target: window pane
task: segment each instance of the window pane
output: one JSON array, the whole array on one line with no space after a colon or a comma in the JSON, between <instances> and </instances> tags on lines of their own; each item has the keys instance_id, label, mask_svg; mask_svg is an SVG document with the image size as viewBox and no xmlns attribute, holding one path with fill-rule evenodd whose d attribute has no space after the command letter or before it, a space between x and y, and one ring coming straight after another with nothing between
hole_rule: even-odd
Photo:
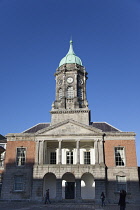
<instances>
[{"instance_id":1,"label":"window pane","mask_svg":"<svg viewBox=\"0 0 140 210\"><path fill-rule=\"evenodd\" d=\"M90 152L84 152L84 164L90 164Z\"/></svg>"},{"instance_id":2,"label":"window pane","mask_svg":"<svg viewBox=\"0 0 140 210\"><path fill-rule=\"evenodd\" d=\"M124 166L125 162L124 152L124 148L122 147L116 147L115 150L115 158L116 166Z\"/></svg>"},{"instance_id":3,"label":"window pane","mask_svg":"<svg viewBox=\"0 0 140 210\"><path fill-rule=\"evenodd\" d=\"M23 176L15 176L15 183L14 187L15 185L14 189L18 191L23 191Z\"/></svg>"},{"instance_id":4,"label":"window pane","mask_svg":"<svg viewBox=\"0 0 140 210\"><path fill-rule=\"evenodd\" d=\"M117 185L117 191L125 190L126 192L126 177L124 176L118 176L116 177Z\"/></svg>"},{"instance_id":5,"label":"window pane","mask_svg":"<svg viewBox=\"0 0 140 210\"><path fill-rule=\"evenodd\" d=\"M16 161L18 166L22 166L25 165L26 149L27 148L17 148L17 156Z\"/></svg>"},{"instance_id":6,"label":"window pane","mask_svg":"<svg viewBox=\"0 0 140 210\"><path fill-rule=\"evenodd\" d=\"M66 155L67 160L67 164L73 164L73 152L67 152Z\"/></svg>"},{"instance_id":7,"label":"window pane","mask_svg":"<svg viewBox=\"0 0 140 210\"><path fill-rule=\"evenodd\" d=\"M56 164L56 152L51 152L50 155L50 164Z\"/></svg>"}]
</instances>

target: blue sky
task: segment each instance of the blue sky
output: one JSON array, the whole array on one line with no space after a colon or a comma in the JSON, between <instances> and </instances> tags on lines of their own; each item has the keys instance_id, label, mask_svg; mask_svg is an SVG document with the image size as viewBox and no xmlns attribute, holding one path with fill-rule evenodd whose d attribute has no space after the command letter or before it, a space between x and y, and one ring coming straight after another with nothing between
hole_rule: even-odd
<instances>
[{"instance_id":1,"label":"blue sky","mask_svg":"<svg viewBox=\"0 0 140 210\"><path fill-rule=\"evenodd\" d=\"M107 122L123 131L133 131L137 133L136 142L138 161L138 165L140 165L140 156L139 152L140 146L140 98L139 94L140 86L140 0L70 0L72 1L63 0L0 0L0 101L0 134L5 135L8 133L16 133L21 132L34 125L41 122L50 122L50 115L51 105L55 98L55 85L54 74L60 61L66 54L69 48L69 40L72 35L75 54L80 57L88 73L87 90L87 96L91 113L91 118L93 122Z\"/></svg>"}]
</instances>

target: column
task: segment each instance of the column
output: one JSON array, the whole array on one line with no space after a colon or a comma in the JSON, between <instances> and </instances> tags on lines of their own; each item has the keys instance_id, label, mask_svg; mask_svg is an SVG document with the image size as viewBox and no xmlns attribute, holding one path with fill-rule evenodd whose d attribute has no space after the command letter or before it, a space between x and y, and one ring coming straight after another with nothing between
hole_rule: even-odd
<instances>
[{"instance_id":1,"label":"column","mask_svg":"<svg viewBox=\"0 0 140 210\"><path fill-rule=\"evenodd\" d=\"M83 93L83 98L85 103L86 99L86 76L84 72L84 78L83 76L84 83L83 88L84 86Z\"/></svg>"},{"instance_id":2,"label":"column","mask_svg":"<svg viewBox=\"0 0 140 210\"><path fill-rule=\"evenodd\" d=\"M48 164L47 155L47 141L44 141L43 152L44 155L43 160L44 164Z\"/></svg>"},{"instance_id":3,"label":"column","mask_svg":"<svg viewBox=\"0 0 140 210\"><path fill-rule=\"evenodd\" d=\"M98 143L97 139L94 143L95 147L95 164L99 164L99 154L98 147Z\"/></svg>"},{"instance_id":4,"label":"column","mask_svg":"<svg viewBox=\"0 0 140 210\"><path fill-rule=\"evenodd\" d=\"M81 141L77 140L76 143L77 154L77 158L76 163L79 164L80 164L80 155L79 142Z\"/></svg>"},{"instance_id":5,"label":"column","mask_svg":"<svg viewBox=\"0 0 140 210\"><path fill-rule=\"evenodd\" d=\"M63 163L61 161L61 156L62 152L61 145L62 140L59 140L59 144L58 155L58 164L59 164Z\"/></svg>"},{"instance_id":6,"label":"column","mask_svg":"<svg viewBox=\"0 0 140 210\"><path fill-rule=\"evenodd\" d=\"M103 147L103 141L101 140L97 143L99 143L99 164L104 164L104 160Z\"/></svg>"},{"instance_id":7,"label":"column","mask_svg":"<svg viewBox=\"0 0 140 210\"><path fill-rule=\"evenodd\" d=\"M44 141L39 141L39 164L43 165L41 164L43 164L43 147Z\"/></svg>"},{"instance_id":8,"label":"column","mask_svg":"<svg viewBox=\"0 0 140 210\"><path fill-rule=\"evenodd\" d=\"M35 163L38 164L39 164L39 141L36 141L36 145L35 156Z\"/></svg>"},{"instance_id":9,"label":"column","mask_svg":"<svg viewBox=\"0 0 140 210\"><path fill-rule=\"evenodd\" d=\"M80 203L81 197L81 179L77 179L75 180L76 184L76 201L78 202L79 201Z\"/></svg>"},{"instance_id":10,"label":"column","mask_svg":"<svg viewBox=\"0 0 140 210\"><path fill-rule=\"evenodd\" d=\"M62 199L62 180L60 179L56 179L56 199L57 201L61 201Z\"/></svg>"}]
</instances>

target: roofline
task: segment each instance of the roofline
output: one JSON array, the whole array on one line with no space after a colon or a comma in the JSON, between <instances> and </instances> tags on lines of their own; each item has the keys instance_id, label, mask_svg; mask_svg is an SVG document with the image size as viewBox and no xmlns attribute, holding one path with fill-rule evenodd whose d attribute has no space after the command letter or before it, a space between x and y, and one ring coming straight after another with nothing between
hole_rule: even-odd
<instances>
[{"instance_id":1,"label":"roofline","mask_svg":"<svg viewBox=\"0 0 140 210\"><path fill-rule=\"evenodd\" d=\"M57 127L58 127L69 122L72 122L77 125L81 125L83 127L89 128L88 129L93 131L94 128L95 130L95 131L100 133L102 136L104 132L100 129L98 128L92 127L88 125L81 123L72 119L68 119L63 121L62 121L55 124L50 125L50 127L44 128L37 131L36 134L40 134L41 133L47 129L49 130L54 128Z\"/></svg>"},{"instance_id":2,"label":"roofline","mask_svg":"<svg viewBox=\"0 0 140 210\"><path fill-rule=\"evenodd\" d=\"M42 123L44 122L36 124L35 125L27 129L20 133L23 133L30 129L31 129L36 126L40 124L51 124L49 123Z\"/></svg>"},{"instance_id":3,"label":"roofline","mask_svg":"<svg viewBox=\"0 0 140 210\"><path fill-rule=\"evenodd\" d=\"M95 123L105 123L117 130L121 132L123 132L121 130L117 128L106 122L92 122Z\"/></svg>"}]
</instances>

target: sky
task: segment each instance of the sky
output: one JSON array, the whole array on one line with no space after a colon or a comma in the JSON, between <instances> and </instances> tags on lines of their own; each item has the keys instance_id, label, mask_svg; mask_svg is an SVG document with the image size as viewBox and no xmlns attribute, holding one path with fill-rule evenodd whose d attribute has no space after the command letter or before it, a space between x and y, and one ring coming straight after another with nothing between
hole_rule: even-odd
<instances>
[{"instance_id":1,"label":"sky","mask_svg":"<svg viewBox=\"0 0 140 210\"><path fill-rule=\"evenodd\" d=\"M123 131L132 131L136 133L136 145L138 164L140 166L140 88L140 0L35 0L0 0L0 134L5 135L9 133L19 133L39 123L46 122L50 122L50 112L52 103L55 99L55 79L54 74L58 66L61 59L67 54L69 47L69 42L72 36L74 50L75 54L80 58L88 73L87 88L87 97L91 114L91 122L106 122Z\"/></svg>"}]
</instances>

